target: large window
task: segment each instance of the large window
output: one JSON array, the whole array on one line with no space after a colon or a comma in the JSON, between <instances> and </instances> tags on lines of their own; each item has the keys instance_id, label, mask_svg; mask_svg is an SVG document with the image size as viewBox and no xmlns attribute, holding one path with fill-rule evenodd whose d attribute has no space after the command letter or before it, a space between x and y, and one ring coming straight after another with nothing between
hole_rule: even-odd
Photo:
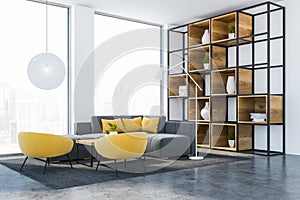
<instances>
[{"instance_id":1,"label":"large window","mask_svg":"<svg viewBox=\"0 0 300 200\"><path fill-rule=\"evenodd\" d=\"M160 78L156 76L160 67L161 59L161 27L112 17L95 14L95 66L95 115L115 115L130 114L159 115L161 107L160 90L161 92Z\"/></svg>"},{"instance_id":2,"label":"large window","mask_svg":"<svg viewBox=\"0 0 300 200\"><path fill-rule=\"evenodd\" d=\"M42 90L35 87L28 78L27 73L27 66L31 59L37 54L45 52L46 44L46 8L45 4L22 0L1 1L0 14L0 23L1 27L0 36L0 125L0 154L5 154L16 153L20 151L18 146L17 137L19 131L29 131L48 132L56 134L68 134L68 74L66 74L64 81L58 88L51 90ZM48 52L53 53L62 59L68 73L68 8L48 5L48 20L49 24L48 29L49 38L48 43Z\"/></svg>"}]
</instances>

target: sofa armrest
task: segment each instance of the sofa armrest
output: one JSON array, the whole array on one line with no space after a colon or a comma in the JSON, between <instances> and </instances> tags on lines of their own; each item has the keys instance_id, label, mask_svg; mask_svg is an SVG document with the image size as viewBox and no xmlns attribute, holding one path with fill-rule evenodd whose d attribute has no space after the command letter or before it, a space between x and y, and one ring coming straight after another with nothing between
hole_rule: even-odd
<instances>
[{"instance_id":1,"label":"sofa armrest","mask_svg":"<svg viewBox=\"0 0 300 200\"><path fill-rule=\"evenodd\" d=\"M89 122L78 122L76 123L75 124L75 134L78 135L90 134L92 131L91 127L91 123Z\"/></svg>"},{"instance_id":2,"label":"sofa armrest","mask_svg":"<svg viewBox=\"0 0 300 200\"><path fill-rule=\"evenodd\" d=\"M191 142L190 149L190 153L193 154L195 153L195 123L193 122L171 121L167 121L165 126L166 130L167 133L171 133L175 134L184 135L189 137Z\"/></svg>"}]
</instances>

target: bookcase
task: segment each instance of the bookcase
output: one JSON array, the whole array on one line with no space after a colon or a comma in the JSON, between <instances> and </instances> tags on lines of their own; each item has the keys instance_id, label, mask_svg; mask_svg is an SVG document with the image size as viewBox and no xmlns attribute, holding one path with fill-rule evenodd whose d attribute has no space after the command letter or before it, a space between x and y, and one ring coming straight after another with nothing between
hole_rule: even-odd
<instances>
[{"instance_id":1,"label":"bookcase","mask_svg":"<svg viewBox=\"0 0 300 200\"><path fill-rule=\"evenodd\" d=\"M205 19L174 27L168 30L168 87L168 120L193 122L197 128L197 147L204 148L242 152L250 152L269 156L285 153L285 7L271 2L263 3ZM209 107L209 119L202 119L201 110L208 101ZM230 131L234 136L234 146L229 148L228 135ZM190 80L188 73L202 89L197 91L197 97L195 97L196 85ZM233 81L233 92L228 92L229 76ZM173 68L178 62L183 62L182 66L187 70L188 75L179 67ZM266 116L259 120L250 117L254 114ZM261 140L262 134L264 139L263 147L255 144ZM186 88L186 93L179 94L180 87ZM204 41L203 36L208 33L209 39ZM278 133L273 134L272 130L275 125ZM173 102L179 102L181 106L177 107ZM275 140L273 135L281 135ZM263 132L259 127L264 126ZM271 144L275 141L276 145ZM178 116L174 117L177 112Z\"/></svg>"}]
</instances>

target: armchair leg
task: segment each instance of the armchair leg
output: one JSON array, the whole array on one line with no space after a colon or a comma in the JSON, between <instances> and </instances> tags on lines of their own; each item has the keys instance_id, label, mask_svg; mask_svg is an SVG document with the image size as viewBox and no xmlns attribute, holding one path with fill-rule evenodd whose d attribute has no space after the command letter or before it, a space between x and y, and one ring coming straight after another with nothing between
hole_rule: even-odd
<instances>
[{"instance_id":1,"label":"armchair leg","mask_svg":"<svg viewBox=\"0 0 300 200\"><path fill-rule=\"evenodd\" d=\"M72 169L73 169L72 163L70 159L69 154L65 154L67 155L67 158Z\"/></svg>"},{"instance_id":2,"label":"armchair leg","mask_svg":"<svg viewBox=\"0 0 300 200\"><path fill-rule=\"evenodd\" d=\"M47 173L46 172L46 168L48 163L48 167L49 165L49 159L47 158L45 162L44 171L43 169L43 174Z\"/></svg>"},{"instance_id":3,"label":"armchair leg","mask_svg":"<svg viewBox=\"0 0 300 200\"><path fill-rule=\"evenodd\" d=\"M20 169L19 170L20 173L23 168L28 158L28 157L27 155Z\"/></svg>"},{"instance_id":4,"label":"armchair leg","mask_svg":"<svg viewBox=\"0 0 300 200\"><path fill-rule=\"evenodd\" d=\"M115 172L116 176L118 176L117 169L117 165L116 160L114 160L115 166Z\"/></svg>"},{"instance_id":5,"label":"armchair leg","mask_svg":"<svg viewBox=\"0 0 300 200\"><path fill-rule=\"evenodd\" d=\"M101 161L101 155L98 159L97 168L96 166L96 171L97 171Z\"/></svg>"},{"instance_id":6,"label":"armchair leg","mask_svg":"<svg viewBox=\"0 0 300 200\"><path fill-rule=\"evenodd\" d=\"M97 171L100 164L100 160L99 162L98 160L96 170Z\"/></svg>"}]
</instances>

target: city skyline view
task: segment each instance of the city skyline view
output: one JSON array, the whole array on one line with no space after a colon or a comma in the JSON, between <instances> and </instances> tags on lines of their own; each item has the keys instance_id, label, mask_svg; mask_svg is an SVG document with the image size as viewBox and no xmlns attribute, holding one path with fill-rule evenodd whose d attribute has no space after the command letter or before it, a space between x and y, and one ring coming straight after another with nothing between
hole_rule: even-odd
<instances>
[{"instance_id":1,"label":"city skyline view","mask_svg":"<svg viewBox=\"0 0 300 200\"><path fill-rule=\"evenodd\" d=\"M59 135L68 134L68 77L67 74L63 82L58 88L51 90L42 90L34 86L30 81L27 75L27 68L31 59L38 54L46 51L46 27L45 4L21 0L16 0L12 1L6 1L0 8L0 22L2 26L2 30L0 33L0 51L1 55L0 62L0 143L0 154L20 153L17 137L19 131L32 131L59 134ZM68 62L68 9L55 6L48 5L48 52L56 55L63 61L67 72ZM12 8L15 12L9 12ZM7 17L10 19L8 23Z\"/></svg>"}]
</instances>

